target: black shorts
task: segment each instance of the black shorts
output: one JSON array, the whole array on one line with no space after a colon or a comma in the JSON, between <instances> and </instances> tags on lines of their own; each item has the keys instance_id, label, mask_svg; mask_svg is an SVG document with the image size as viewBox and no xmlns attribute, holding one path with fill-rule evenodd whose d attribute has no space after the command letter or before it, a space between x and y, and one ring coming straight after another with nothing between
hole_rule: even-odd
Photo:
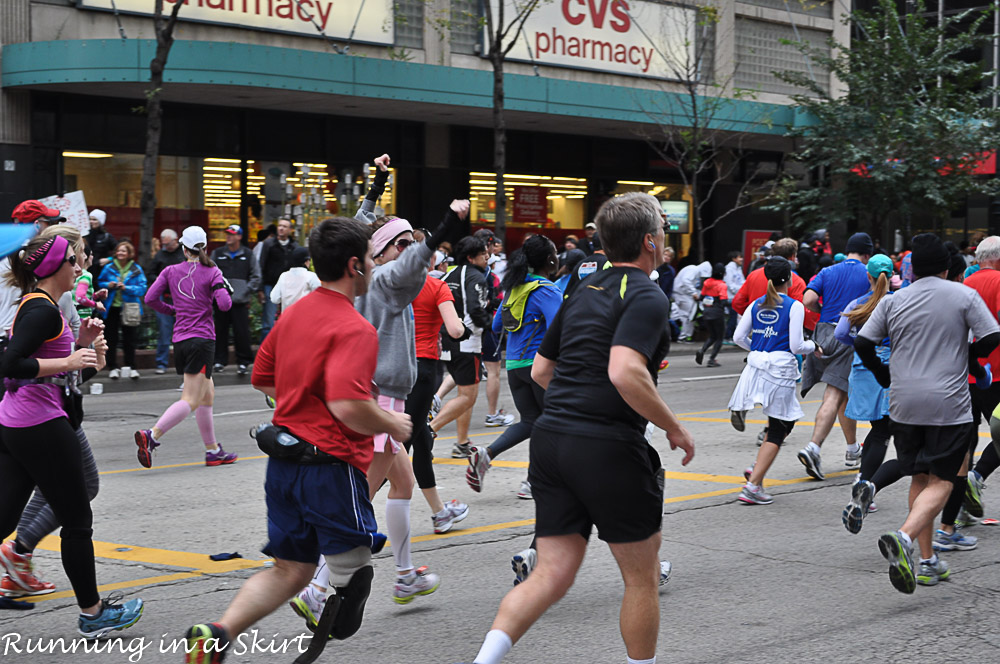
<instances>
[{"instance_id":1,"label":"black shorts","mask_svg":"<svg viewBox=\"0 0 1000 664\"><path fill-rule=\"evenodd\" d=\"M480 382L481 378L482 361L480 353L473 353L451 352L452 359L447 362L447 369L457 385L462 386L476 385Z\"/></svg>"},{"instance_id":2,"label":"black shorts","mask_svg":"<svg viewBox=\"0 0 1000 664\"><path fill-rule=\"evenodd\" d=\"M482 362L501 362L501 349L500 336L493 333L492 330L486 329L482 335Z\"/></svg>"},{"instance_id":3,"label":"black shorts","mask_svg":"<svg viewBox=\"0 0 1000 664\"><path fill-rule=\"evenodd\" d=\"M207 378L211 378L215 351L215 341L209 339L192 338L173 343L175 364L177 374L196 374L203 373Z\"/></svg>"},{"instance_id":4,"label":"black shorts","mask_svg":"<svg viewBox=\"0 0 1000 664\"><path fill-rule=\"evenodd\" d=\"M943 426L928 426L904 424L891 422L891 431L902 474L909 475L928 473L951 482L958 472L969 450L969 437L977 430L973 423Z\"/></svg>"},{"instance_id":5,"label":"black shorts","mask_svg":"<svg viewBox=\"0 0 1000 664\"><path fill-rule=\"evenodd\" d=\"M593 526L597 527L599 538L609 543L625 543L643 541L661 530L663 509L663 472L658 454L638 431L633 442L581 436L579 432L559 433L546 429L535 424L531 435L529 475L536 511L535 533L539 537L579 534L588 540Z\"/></svg>"}]
</instances>

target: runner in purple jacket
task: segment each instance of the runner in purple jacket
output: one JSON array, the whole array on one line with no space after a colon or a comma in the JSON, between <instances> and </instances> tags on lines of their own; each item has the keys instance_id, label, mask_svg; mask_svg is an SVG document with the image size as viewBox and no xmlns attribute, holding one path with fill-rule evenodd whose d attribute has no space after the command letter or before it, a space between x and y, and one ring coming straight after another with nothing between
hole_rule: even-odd
<instances>
[{"instance_id":1,"label":"runner in purple jacket","mask_svg":"<svg viewBox=\"0 0 1000 664\"><path fill-rule=\"evenodd\" d=\"M165 433L184 420L193 411L206 449L205 462L208 467L234 463L238 456L234 453L226 453L216 441L213 418L214 386L212 375L215 347L215 328L213 320L213 301L222 311L228 311L232 305L229 286L221 272L206 254L207 237L203 228L192 226L185 229L180 240L187 261L164 268L146 294L146 303L156 311L176 317L172 336L176 372L185 376L182 397L165 411L152 429L136 431L134 435L139 463L146 468L151 467L153 451L160 445L159 440ZM169 289L172 300L171 304L161 301L160 297Z\"/></svg>"}]
</instances>

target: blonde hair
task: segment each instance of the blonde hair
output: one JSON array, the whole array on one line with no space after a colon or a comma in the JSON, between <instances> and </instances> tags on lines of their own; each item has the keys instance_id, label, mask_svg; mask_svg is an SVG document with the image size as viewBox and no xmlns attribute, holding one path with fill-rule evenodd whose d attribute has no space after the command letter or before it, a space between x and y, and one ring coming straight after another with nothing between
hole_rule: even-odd
<instances>
[{"instance_id":1,"label":"blonde hair","mask_svg":"<svg viewBox=\"0 0 1000 664\"><path fill-rule=\"evenodd\" d=\"M71 226L63 224L59 224L49 226L40 232L39 236L45 238L56 236L62 236L69 242L78 258L84 253L84 243L83 238L79 230Z\"/></svg>"},{"instance_id":2,"label":"blonde hair","mask_svg":"<svg viewBox=\"0 0 1000 664\"><path fill-rule=\"evenodd\" d=\"M782 301L773 280L768 280L767 286L766 297L762 307L766 309L775 309Z\"/></svg>"},{"instance_id":3,"label":"blonde hair","mask_svg":"<svg viewBox=\"0 0 1000 664\"><path fill-rule=\"evenodd\" d=\"M869 318L877 305L889 290L889 282L886 275L883 271L874 283L871 297L863 304L857 307L849 313L845 315L852 326L860 328Z\"/></svg>"}]
</instances>

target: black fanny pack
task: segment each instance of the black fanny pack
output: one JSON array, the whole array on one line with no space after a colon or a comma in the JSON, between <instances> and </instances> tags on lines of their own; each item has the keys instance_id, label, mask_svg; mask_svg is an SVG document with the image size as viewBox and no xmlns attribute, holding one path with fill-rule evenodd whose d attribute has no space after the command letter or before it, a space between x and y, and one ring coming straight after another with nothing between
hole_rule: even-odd
<instances>
[{"instance_id":1,"label":"black fanny pack","mask_svg":"<svg viewBox=\"0 0 1000 664\"><path fill-rule=\"evenodd\" d=\"M285 427L265 422L250 430L250 435L256 442L259 449L270 457L304 465L315 464L340 464L344 463L341 459L320 450L310 443L299 438L293 434Z\"/></svg>"}]
</instances>

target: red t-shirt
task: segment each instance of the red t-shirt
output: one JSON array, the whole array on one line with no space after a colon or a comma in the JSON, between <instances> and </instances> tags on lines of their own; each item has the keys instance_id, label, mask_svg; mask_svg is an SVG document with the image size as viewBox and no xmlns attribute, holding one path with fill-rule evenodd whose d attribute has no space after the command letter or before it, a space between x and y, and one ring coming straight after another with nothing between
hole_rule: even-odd
<instances>
[{"instance_id":1,"label":"red t-shirt","mask_svg":"<svg viewBox=\"0 0 1000 664\"><path fill-rule=\"evenodd\" d=\"M716 298L718 300L728 300L728 288L723 280L709 278L704 283L701 293L702 297L708 296Z\"/></svg>"},{"instance_id":2,"label":"red t-shirt","mask_svg":"<svg viewBox=\"0 0 1000 664\"><path fill-rule=\"evenodd\" d=\"M414 314L415 326L416 357L436 360L440 358L439 346L439 337L443 320L438 305L448 301L454 302L454 298L448 285L443 281L428 275L424 286L419 294L412 304Z\"/></svg>"},{"instance_id":3,"label":"red t-shirt","mask_svg":"<svg viewBox=\"0 0 1000 664\"><path fill-rule=\"evenodd\" d=\"M964 284L976 290L981 297L994 317L997 318L1000 313L1000 272L994 269L982 268L965 279ZM998 371L1000 367L1000 346L987 357L978 359L981 365L990 363L993 371ZM969 382L974 383L975 379L970 376Z\"/></svg>"},{"instance_id":4,"label":"red t-shirt","mask_svg":"<svg viewBox=\"0 0 1000 664\"><path fill-rule=\"evenodd\" d=\"M294 307L287 308L259 348L253 368L252 381L253 386L276 387L278 398L272 423L286 427L295 435L366 473L373 457L374 445L372 436L355 432L336 419L327 407L326 402L338 400L371 400L373 379L378 356L378 340L375 328L356 311L352 300L337 292L326 288L320 288L302 298Z\"/></svg>"},{"instance_id":5,"label":"red t-shirt","mask_svg":"<svg viewBox=\"0 0 1000 664\"><path fill-rule=\"evenodd\" d=\"M749 273L745 282L732 301L732 308L741 316L753 302L766 294L767 288L767 281L762 267ZM791 282L788 289L788 296L797 301L802 302L806 288L805 282L794 270L791 275ZM819 314L806 308L805 312L804 329L813 330L819 319Z\"/></svg>"}]
</instances>

